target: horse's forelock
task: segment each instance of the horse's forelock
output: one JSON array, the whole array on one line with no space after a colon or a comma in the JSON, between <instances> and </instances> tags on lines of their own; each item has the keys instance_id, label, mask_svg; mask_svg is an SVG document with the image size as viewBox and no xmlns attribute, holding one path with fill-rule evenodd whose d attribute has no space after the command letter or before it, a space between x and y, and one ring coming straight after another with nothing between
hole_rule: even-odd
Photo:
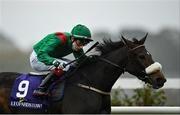
<instances>
[{"instance_id":1,"label":"horse's forelock","mask_svg":"<svg viewBox=\"0 0 180 115\"><path fill-rule=\"evenodd\" d=\"M136 44L139 44L139 41L135 38L133 38L133 42Z\"/></svg>"}]
</instances>

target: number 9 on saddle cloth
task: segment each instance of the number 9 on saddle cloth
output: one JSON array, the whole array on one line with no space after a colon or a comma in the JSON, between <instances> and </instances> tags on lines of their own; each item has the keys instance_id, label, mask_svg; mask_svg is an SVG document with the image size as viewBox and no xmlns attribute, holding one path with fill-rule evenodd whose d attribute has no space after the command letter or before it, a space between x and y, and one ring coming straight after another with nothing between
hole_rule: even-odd
<instances>
[{"instance_id":1,"label":"number 9 on saddle cloth","mask_svg":"<svg viewBox=\"0 0 180 115\"><path fill-rule=\"evenodd\" d=\"M14 82L11 92L10 101L9 105L14 108L23 109L23 108L34 109L44 109L48 107L50 102L61 101L64 95L64 89L66 80L71 73L72 73L75 68L74 66L70 66L70 69L64 74L65 75L59 76L58 80L53 83L49 88L48 91L49 91L51 95L48 97L41 97L33 96L33 92L40 84L43 79L47 74L41 75L37 75L29 73L22 74L18 77L16 79Z\"/></svg>"}]
</instances>

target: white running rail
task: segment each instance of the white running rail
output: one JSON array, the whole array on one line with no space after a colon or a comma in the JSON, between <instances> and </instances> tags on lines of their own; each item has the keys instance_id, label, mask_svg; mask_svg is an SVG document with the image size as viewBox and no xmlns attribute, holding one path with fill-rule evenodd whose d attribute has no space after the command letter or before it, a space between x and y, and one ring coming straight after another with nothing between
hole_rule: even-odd
<instances>
[{"instance_id":1,"label":"white running rail","mask_svg":"<svg viewBox=\"0 0 180 115\"><path fill-rule=\"evenodd\" d=\"M163 106L151 106L153 107L149 106L142 106L144 107L138 106L131 107L129 106L121 106L123 107L117 106L112 106L111 109L111 113L130 113L128 114L137 113L135 114L139 113L137 114L144 113L152 113L161 114L159 113L166 114L175 114L180 113L180 107L178 106L179 107L175 106L177 107Z\"/></svg>"}]
</instances>

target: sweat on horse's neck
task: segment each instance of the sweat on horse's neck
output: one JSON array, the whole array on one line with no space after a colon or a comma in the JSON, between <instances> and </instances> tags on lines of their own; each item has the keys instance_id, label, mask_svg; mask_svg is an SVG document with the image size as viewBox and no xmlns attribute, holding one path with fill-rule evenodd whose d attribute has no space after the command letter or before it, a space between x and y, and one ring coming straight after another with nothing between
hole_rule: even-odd
<instances>
[{"instance_id":1,"label":"sweat on horse's neck","mask_svg":"<svg viewBox=\"0 0 180 115\"><path fill-rule=\"evenodd\" d=\"M123 72L123 70L121 70L118 68L112 65L100 60L98 60L96 64L92 64L86 74L90 81L91 81L89 85L90 85L104 91L108 91L109 92L112 88L112 87L116 81ZM125 68L127 57L127 50L126 48L123 48L110 52L108 54L101 56L104 58L118 65L123 68L124 66Z\"/></svg>"}]
</instances>

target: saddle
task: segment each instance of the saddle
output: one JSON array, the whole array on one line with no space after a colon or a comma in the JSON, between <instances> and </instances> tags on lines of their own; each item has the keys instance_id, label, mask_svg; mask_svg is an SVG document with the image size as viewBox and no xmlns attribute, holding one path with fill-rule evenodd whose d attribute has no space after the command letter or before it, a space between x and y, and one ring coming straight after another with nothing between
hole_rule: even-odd
<instances>
[{"instance_id":1,"label":"saddle","mask_svg":"<svg viewBox=\"0 0 180 115\"><path fill-rule=\"evenodd\" d=\"M48 90L49 90L50 96L48 97L41 97L33 96L33 92L36 88L37 89L41 82L48 73L35 73L29 72L31 73L26 73L22 74L18 77L16 79L14 82L11 92L9 105L14 108L22 109L26 108L31 109L47 109L50 103L54 103L62 100L64 95L64 91L66 80L65 80L69 75L72 72L73 68L70 69L70 70L63 75L59 77L59 79L50 86Z\"/></svg>"}]
</instances>

